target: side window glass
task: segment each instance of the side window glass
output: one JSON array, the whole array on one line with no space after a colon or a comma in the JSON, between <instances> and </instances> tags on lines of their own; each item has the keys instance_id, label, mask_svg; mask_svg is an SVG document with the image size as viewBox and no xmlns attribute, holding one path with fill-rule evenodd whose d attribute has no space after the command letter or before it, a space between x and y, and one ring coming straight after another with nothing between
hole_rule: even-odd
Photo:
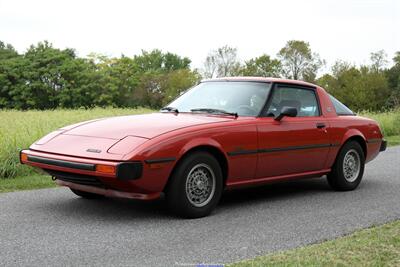
<instances>
[{"instance_id":1,"label":"side window glass","mask_svg":"<svg viewBox=\"0 0 400 267\"><path fill-rule=\"evenodd\" d=\"M354 115L354 112L351 110L346 106L338 100L331 95L329 95L332 102L336 111L337 115Z\"/></svg>"},{"instance_id":2,"label":"side window glass","mask_svg":"<svg viewBox=\"0 0 400 267\"><path fill-rule=\"evenodd\" d=\"M292 87L284 87L278 86L274 91L270 105L267 112L267 116L278 116L283 107L293 107L297 109L297 117L302 117L319 116L320 114L319 108L315 93L313 90L304 89Z\"/></svg>"}]
</instances>

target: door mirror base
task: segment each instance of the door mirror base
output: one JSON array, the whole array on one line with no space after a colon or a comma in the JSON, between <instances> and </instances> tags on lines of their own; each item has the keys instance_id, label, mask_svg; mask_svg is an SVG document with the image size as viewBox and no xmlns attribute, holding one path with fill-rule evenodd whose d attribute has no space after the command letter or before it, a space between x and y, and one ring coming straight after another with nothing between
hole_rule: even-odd
<instances>
[{"instance_id":1,"label":"door mirror base","mask_svg":"<svg viewBox=\"0 0 400 267\"><path fill-rule=\"evenodd\" d=\"M296 117L297 115L297 109L293 107L289 107L285 106L286 107L282 107L280 114L274 118L274 120L279 121L281 121L283 117L287 116L288 117Z\"/></svg>"}]
</instances>

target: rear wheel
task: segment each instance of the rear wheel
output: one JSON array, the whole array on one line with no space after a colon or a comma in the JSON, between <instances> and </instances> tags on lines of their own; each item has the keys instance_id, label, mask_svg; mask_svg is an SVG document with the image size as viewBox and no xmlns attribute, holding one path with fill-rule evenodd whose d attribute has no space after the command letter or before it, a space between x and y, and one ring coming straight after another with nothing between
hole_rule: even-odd
<instances>
[{"instance_id":1,"label":"rear wheel","mask_svg":"<svg viewBox=\"0 0 400 267\"><path fill-rule=\"evenodd\" d=\"M204 152L196 152L186 157L179 164L170 178L171 180L166 191L166 197L170 210L180 216L188 218L197 218L206 216L211 213L217 204L221 196L222 190L222 173L221 168L218 162L211 154Z\"/></svg>"},{"instance_id":2,"label":"rear wheel","mask_svg":"<svg viewBox=\"0 0 400 267\"><path fill-rule=\"evenodd\" d=\"M102 195L97 194L83 191L70 188L71 191L78 196L79 196L86 199L97 199L104 198L104 196Z\"/></svg>"},{"instance_id":3,"label":"rear wheel","mask_svg":"<svg viewBox=\"0 0 400 267\"><path fill-rule=\"evenodd\" d=\"M340 151L331 172L327 177L329 183L332 188L339 191L343 191L354 190L358 186L362 179L365 163L365 156L363 151L359 143L355 141L350 141L345 144Z\"/></svg>"}]
</instances>

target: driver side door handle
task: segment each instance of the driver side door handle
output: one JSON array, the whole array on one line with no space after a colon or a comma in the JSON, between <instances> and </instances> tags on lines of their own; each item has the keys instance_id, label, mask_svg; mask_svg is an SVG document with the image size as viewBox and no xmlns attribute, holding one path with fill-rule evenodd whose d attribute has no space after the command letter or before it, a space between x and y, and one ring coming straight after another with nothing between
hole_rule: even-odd
<instances>
[{"instance_id":1,"label":"driver side door handle","mask_svg":"<svg viewBox=\"0 0 400 267\"><path fill-rule=\"evenodd\" d=\"M316 123L316 127L319 129L325 128L326 127L325 123Z\"/></svg>"}]
</instances>

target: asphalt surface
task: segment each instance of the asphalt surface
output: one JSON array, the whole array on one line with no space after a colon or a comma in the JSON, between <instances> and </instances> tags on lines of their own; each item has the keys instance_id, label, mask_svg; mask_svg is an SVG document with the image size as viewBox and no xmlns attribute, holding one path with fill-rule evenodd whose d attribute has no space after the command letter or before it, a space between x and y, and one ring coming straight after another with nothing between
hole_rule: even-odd
<instances>
[{"instance_id":1,"label":"asphalt surface","mask_svg":"<svg viewBox=\"0 0 400 267\"><path fill-rule=\"evenodd\" d=\"M391 221L400 218L400 147L392 147L367 165L363 180L358 189L351 192L337 192L331 191L325 179L312 179L265 186L261 188L243 190L225 193L221 202L216 211L209 217L193 220L184 220L171 216L166 209L163 201L143 202L117 199L95 200L86 200L78 198L67 189L63 188L26 191L0 194L0 265L11 266L78 266L82 265L101 266L169 266L208 263L228 263L275 251L288 249L338 237L362 228Z\"/></svg>"}]
</instances>

